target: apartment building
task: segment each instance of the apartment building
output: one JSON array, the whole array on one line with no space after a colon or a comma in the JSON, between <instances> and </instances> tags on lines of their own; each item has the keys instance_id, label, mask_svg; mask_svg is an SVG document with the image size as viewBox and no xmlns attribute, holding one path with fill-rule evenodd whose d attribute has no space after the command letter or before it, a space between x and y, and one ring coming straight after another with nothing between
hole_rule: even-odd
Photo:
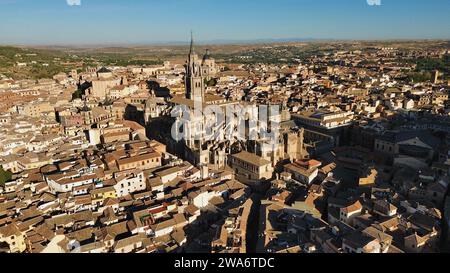
<instances>
[{"instance_id":1,"label":"apartment building","mask_svg":"<svg viewBox=\"0 0 450 273\"><path fill-rule=\"evenodd\" d=\"M117 160L117 164L119 168L120 171L128 170L138 168L143 170L148 169L150 169L161 166L161 154L155 151L148 153L129 157Z\"/></svg>"},{"instance_id":2,"label":"apartment building","mask_svg":"<svg viewBox=\"0 0 450 273\"><path fill-rule=\"evenodd\" d=\"M231 155L231 166L235 173L238 180L244 183L249 183L251 184L260 182L272 178L273 168L271 162L249 152L244 151L237 154Z\"/></svg>"}]
</instances>

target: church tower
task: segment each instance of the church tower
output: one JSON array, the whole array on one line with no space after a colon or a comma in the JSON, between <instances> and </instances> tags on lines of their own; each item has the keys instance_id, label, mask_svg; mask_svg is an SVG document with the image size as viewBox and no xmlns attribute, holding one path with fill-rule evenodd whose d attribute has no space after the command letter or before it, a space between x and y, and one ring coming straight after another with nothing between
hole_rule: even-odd
<instances>
[{"instance_id":1,"label":"church tower","mask_svg":"<svg viewBox=\"0 0 450 273\"><path fill-rule=\"evenodd\" d=\"M194 50L194 42L192 32L191 35L191 39L190 50L187 61L186 66L185 87L186 85L186 98L194 101L203 103L204 99L205 89L204 77L202 69L201 61L197 55Z\"/></svg>"}]
</instances>

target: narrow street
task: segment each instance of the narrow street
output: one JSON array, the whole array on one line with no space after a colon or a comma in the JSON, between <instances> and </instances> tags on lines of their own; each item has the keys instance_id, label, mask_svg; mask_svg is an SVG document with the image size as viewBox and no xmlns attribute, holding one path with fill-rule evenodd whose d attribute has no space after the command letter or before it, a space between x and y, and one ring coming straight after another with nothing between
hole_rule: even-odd
<instances>
[{"instance_id":1,"label":"narrow street","mask_svg":"<svg viewBox=\"0 0 450 273\"><path fill-rule=\"evenodd\" d=\"M254 203L251 211L251 215L249 217L247 227L247 252L250 253L256 253L259 236L259 228L261 200L265 197L263 195L259 193L254 193L251 197Z\"/></svg>"}]
</instances>

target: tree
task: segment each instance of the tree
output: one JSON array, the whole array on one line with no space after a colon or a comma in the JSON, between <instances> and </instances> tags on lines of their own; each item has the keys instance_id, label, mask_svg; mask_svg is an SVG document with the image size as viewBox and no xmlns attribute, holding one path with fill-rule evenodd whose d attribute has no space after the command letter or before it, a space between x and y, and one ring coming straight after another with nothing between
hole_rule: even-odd
<instances>
[{"instance_id":1,"label":"tree","mask_svg":"<svg viewBox=\"0 0 450 273\"><path fill-rule=\"evenodd\" d=\"M83 94L84 93L80 90L76 90L72 95L72 100L79 99L81 99Z\"/></svg>"},{"instance_id":2,"label":"tree","mask_svg":"<svg viewBox=\"0 0 450 273\"><path fill-rule=\"evenodd\" d=\"M12 177L12 173L8 171L3 170L2 166L1 168L0 166L0 186L4 186L6 182L8 182Z\"/></svg>"},{"instance_id":3,"label":"tree","mask_svg":"<svg viewBox=\"0 0 450 273\"><path fill-rule=\"evenodd\" d=\"M217 80L213 78L214 79L206 80L205 78L205 85L209 87L212 87L217 85Z\"/></svg>"}]
</instances>

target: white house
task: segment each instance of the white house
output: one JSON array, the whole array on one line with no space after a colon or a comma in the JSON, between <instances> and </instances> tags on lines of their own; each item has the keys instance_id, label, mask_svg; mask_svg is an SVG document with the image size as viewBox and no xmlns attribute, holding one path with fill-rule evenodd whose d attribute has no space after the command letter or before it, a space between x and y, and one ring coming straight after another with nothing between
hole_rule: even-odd
<instances>
[{"instance_id":1,"label":"white house","mask_svg":"<svg viewBox=\"0 0 450 273\"><path fill-rule=\"evenodd\" d=\"M353 221L354 218L362 214L362 208L363 210L362 204L358 201L355 202L355 203L348 206L340 209L340 221L344 222L348 224L352 225Z\"/></svg>"},{"instance_id":2,"label":"white house","mask_svg":"<svg viewBox=\"0 0 450 273\"><path fill-rule=\"evenodd\" d=\"M65 175L54 175L46 177L46 181L52 193L60 193L71 192L77 187L94 183L94 180L98 177L94 174L80 175L76 173L72 172Z\"/></svg>"},{"instance_id":3,"label":"white house","mask_svg":"<svg viewBox=\"0 0 450 273\"><path fill-rule=\"evenodd\" d=\"M130 194L136 192L142 191L146 189L146 184L143 171L137 169L131 172L130 172L126 175L115 178L116 182L117 183L113 186L116 192L117 197L122 197Z\"/></svg>"}]
</instances>

